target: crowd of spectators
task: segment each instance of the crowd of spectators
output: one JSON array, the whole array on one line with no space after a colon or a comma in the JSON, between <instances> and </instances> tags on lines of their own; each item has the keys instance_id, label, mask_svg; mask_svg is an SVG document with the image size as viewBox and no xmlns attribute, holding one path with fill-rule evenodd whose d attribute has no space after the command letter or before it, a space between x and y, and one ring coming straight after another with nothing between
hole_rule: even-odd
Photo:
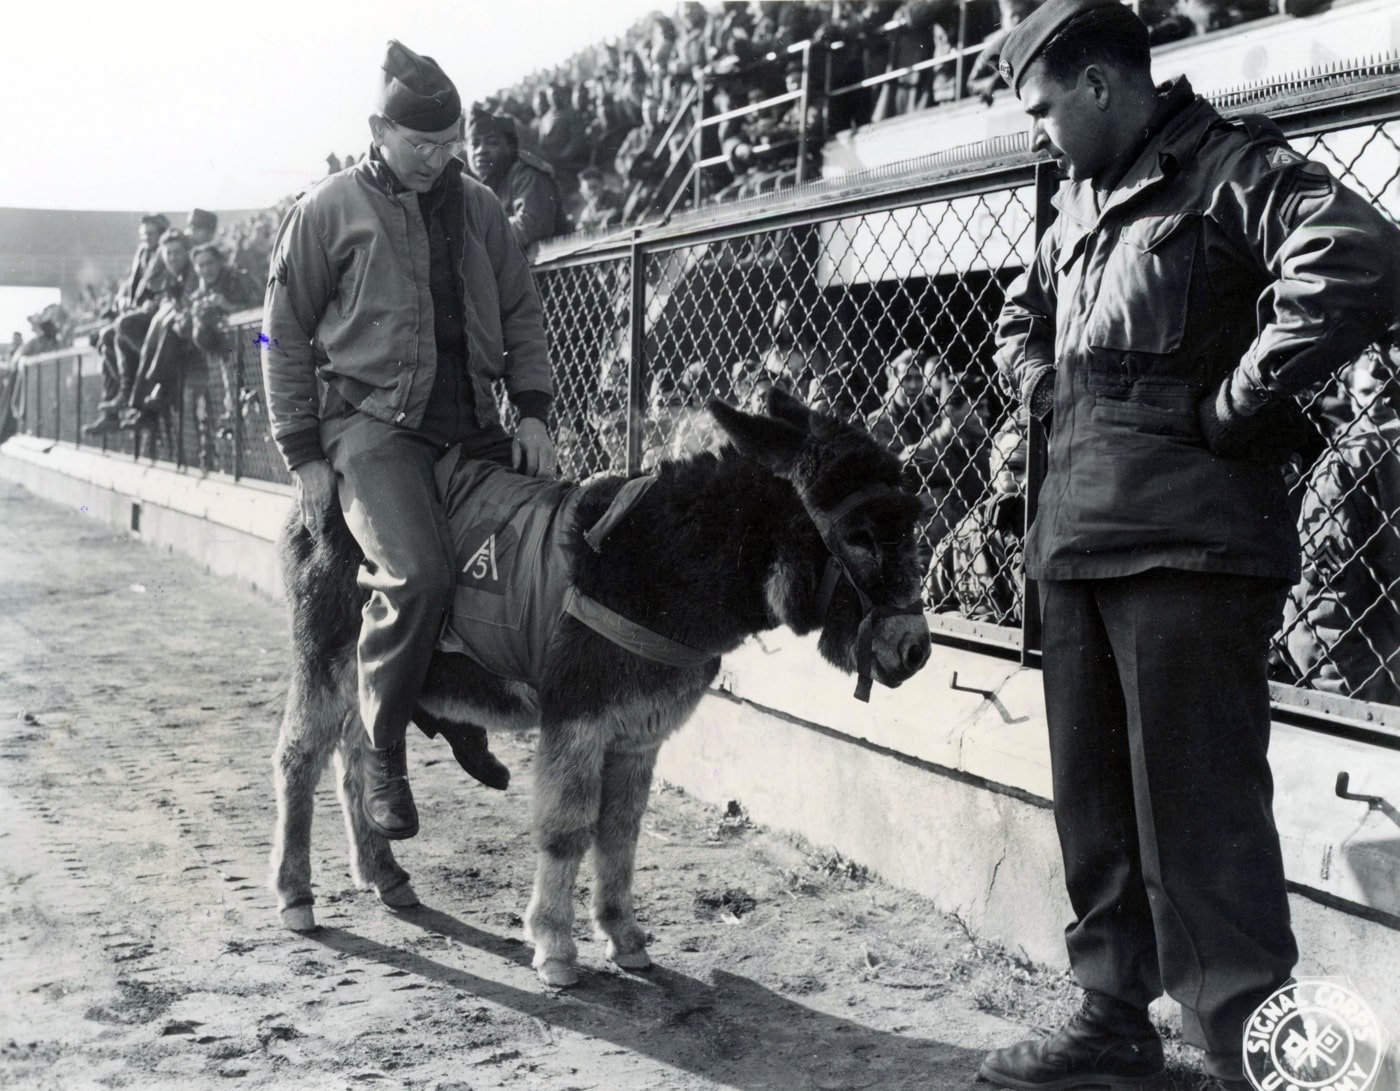
<instances>
[{"instance_id":1,"label":"crowd of spectators","mask_svg":"<svg viewBox=\"0 0 1400 1091\"><path fill-rule=\"evenodd\" d=\"M87 316L88 336L102 358L102 397L95 417L84 425L83 434L93 438L124 430L150 432L153 442L174 443L173 422L187 413L194 424L200 467L211 470L216 464L216 433L231 431L234 415L242 411L245 395L231 373L228 316L260 302L280 208L254 215L220 236L218 215L195 208L183 228L173 227L163 213L149 213L141 218L137 245L127 276L106 293L92 296L93 312ZM216 421L211 402L211 369L219 374L223 415Z\"/></svg>"},{"instance_id":2,"label":"crowd of spectators","mask_svg":"<svg viewBox=\"0 0 1400 1091\"><path fill-rule=\"evenodd\" d=\"M512 120L520 148L543 159L554 170L568 216L576 229L601 230L640 218L680 184L679 173L658 193L672 159L692 149L688 124L667 127L700 87L706 117L752 106L802 87L802 58L788 47L811 41L809 116L803 119L794 100L770 106L704 129L701 154L725 158L704 175L705 199L719 201L766 192L796 179L800 129L806 121L809 177L818 167L821 143L832 133L972 95L989 101L1004 86L994 64L1001 36L1042 0L778 0L725 0L713 4L686 0L670 14L652 13L618 38L591 46L561 64L540 70L478 104L485 112ZM1136 0L1156 44L1219 30L1281 10L1305 15L1326 0ZM900 72L886 82L860 89L861 81Z\"/></svg>"}]
</instances>

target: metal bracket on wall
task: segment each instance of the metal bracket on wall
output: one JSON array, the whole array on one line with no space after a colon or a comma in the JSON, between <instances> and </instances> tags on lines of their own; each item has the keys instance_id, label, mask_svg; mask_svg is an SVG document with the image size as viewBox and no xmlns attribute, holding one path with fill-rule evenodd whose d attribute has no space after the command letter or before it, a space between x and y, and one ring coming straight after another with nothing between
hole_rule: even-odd
<instances>
[{"instance_id":1,"label":"metal bracket on wall","mask_svg":"<svg viewBox=\"0 0 1400 1091\"><path fill-rule=\"evenodd\" d=\"M1349 791L1349 772L1342 771L1337 774L1335 789L1336 796L1341 799L1367 803L1369 811L1378 811L1384 814L1399 826L1400 824L1400 813L1381 796L1353 793Z\"/></svg>"}]
</instances>

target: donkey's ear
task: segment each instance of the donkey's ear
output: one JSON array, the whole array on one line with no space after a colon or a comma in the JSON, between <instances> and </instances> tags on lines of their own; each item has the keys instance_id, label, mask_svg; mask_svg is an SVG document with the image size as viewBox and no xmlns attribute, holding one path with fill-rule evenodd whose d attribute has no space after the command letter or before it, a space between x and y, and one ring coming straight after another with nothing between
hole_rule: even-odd
<instances>
[{"instance_id":1,"label":"donkey's ear","mask_svg":"<svg viewBox=\"0 0 1400 1091\"><path fill-rule=\"evenodd\" d=\"M706 406L713 418L740 452L758 460L776 473L782 474L790 468L807 437L806 431L774 417L755 415L738 410L723 401L711 399Z\"/></svg>"},{"instance_id":2,"label":"donkey's ear","mask_svg":"<svg viewBox=\"0 0 1400 1091\"><path fill-rule=\"evenodd\" d=\"M767 408L770 415L784 421L806 432L811 430L812 412L801 400L780 387L775 385L769 388L767 400Z\"/></svg>"}]
</instances>

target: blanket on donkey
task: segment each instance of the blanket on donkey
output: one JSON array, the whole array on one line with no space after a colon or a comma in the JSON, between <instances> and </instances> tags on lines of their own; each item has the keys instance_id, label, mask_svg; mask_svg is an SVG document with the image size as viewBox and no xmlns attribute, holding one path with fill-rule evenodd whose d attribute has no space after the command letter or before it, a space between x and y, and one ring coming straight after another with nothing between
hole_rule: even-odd
<instances>
[{"instance_id":1,"label":"blanket on donkey","mask_svg":"<svg viewBox=\"0 0 1400 1091\"><path fill-rule=\"evenodd\" d=\"M437 645L443 650L467 655L495 674L539 686L548 645L565 612L612 643L645 659L682 669L717 664L718 656L655 632L579 592L572 584L573 566L565 535L575 525L582 492L577 485L524 476L493 463L462 459L456 448L441 459L435 471L436 486L448 518L458 570L453 602ZM581 535L589 548L600 553L609 534L644 496L656 479L650 475L623 482L605 512Z\"/></svg>"},{"instance_id":2,"label":"blanket on donkey","mask_svg":"<svg viewBox=\"0 0 1400 1091\"><path fill-rule=\"evenodd\" d=\"M447 514L458 569L453 599L438 645L443 650L467 655L495 674L536 685L541 678L547 645L563 613L565 596L571 584L571 559L563 544L565 532L574 522L582 491L572 483L525 476L491 462L463 459L455 449L439 461L435 472L438 494Z\"/></svg>"}]
</instances>

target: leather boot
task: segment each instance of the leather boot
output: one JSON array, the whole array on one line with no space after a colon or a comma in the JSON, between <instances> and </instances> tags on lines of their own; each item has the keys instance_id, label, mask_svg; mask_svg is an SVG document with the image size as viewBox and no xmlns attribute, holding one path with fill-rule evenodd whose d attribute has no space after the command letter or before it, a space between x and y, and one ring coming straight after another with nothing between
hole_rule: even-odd
<instances>
[{"instance_id":1,"label":"leather boot","mask_svg":"<svg viewBox=\"0 0 1400 1091\"><path fill-rule=\"evenodd\" d=\"M446 738L459 765L474 778L487 787L498 790L506 790L510 781L510 771L490 751L485 728L472 724L439 728L439 733Z\"/></svg>"},{"instance_id":2,"label":"leather boot","mask_svg":"<svg viewBox=\"0 0 1400 1091\"><path fill-rule=\"evenodd\" d=\"M979 1067L978 1078L1015 1091L1063 1091L1083 1087L1137 1088L1157 1082L1165 1073L1162 1043L1145 1010L1133 1008L1103 994L1087 991L1080 1009L1063 1028L1044 1038L1025 1041L989 1053Z\"/></svg>"},{"instance_id":3,"label":"leather boot","mask_svg":"<svg viewBox=\"0 0 1400 1091\"><path fill-rule=\"evenodd\" d=\"M388 840L411 839L419 830L418 816L406 775L406 746L401 742L379 750L367 744L363 749L363 761L361 767L363 813L370 826Z\"/></svg>"},{"instance_id":4,"label":"leather boot","mask_svg":"<svg viewBox=\"0 0 1400 1091\"><path fill-rule=\"evenodd\" d=\"M510 781L510 771L490 751L486 729L476 724L453 722L436 716L421 707L416 710L412 721L428 738L444 737L449 743L455 758L462 769L484 785L497 790L506 790Z\"/></svg>"}]
</instances>

